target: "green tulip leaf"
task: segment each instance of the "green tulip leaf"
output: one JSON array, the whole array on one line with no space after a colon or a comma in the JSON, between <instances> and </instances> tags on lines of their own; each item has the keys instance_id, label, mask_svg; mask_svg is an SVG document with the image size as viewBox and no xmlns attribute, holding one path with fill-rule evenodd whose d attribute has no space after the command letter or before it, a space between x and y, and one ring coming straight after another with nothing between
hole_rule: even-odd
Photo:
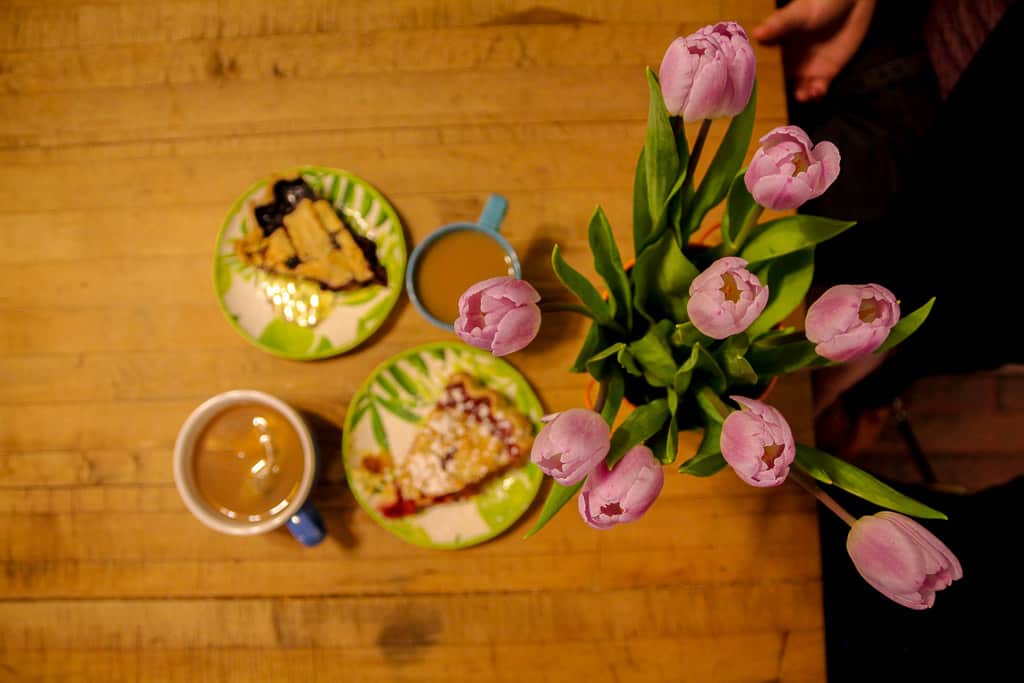
<instances>
[{"instance_id":1,"label":"green tulip leaf","mask_svg":"<svg viewBox=\"0 0 1024 683\"><path fill-rule=\"evenodd\" d=\"M671 227L678 244L684 244L683 223L684 207L692 205L694 191L692 183L685 182L689 171L688 162L690 154L684 128L679 124L676 139L679 158L688 161L681 164L680 171L675 183L671 188L667 202L667 207L663 219L648 242L652 242L660 236L660 231Z\"/></svg>"},{"instance_id":2,"label":"green tulip leaf","mask_svg":"<svg viewBox=\"0 0 1024 683\"><path fill-rule=\"evenodd\" d=\"M679 396L669 387L667 394L667 400L670 412L670 417L668 421L664 440L665 448L665 454L659 461L666 465L675 462L678 451L678 436L679 432L678 423L676 419L676 413L678 408Z\"/></svg>"},{"instance_id":3,"label":"green tulip leaf","mask_svg":"<svg viewBox=\"0 0 1024 683\"><path fill-rule=\"evenodd\" d=\"M570 371L576 373L588 372L588 363L597 352L606 346L605 336L603 330L595 320L592 324L585 338L579 353Z\"/></svg>"},{"instance_id":4,"label":"green tulip leaf","mask_svg":"<svg viewBox=\"0 0 1024 683\"><path fill-rule=\"evenodd\" d=\"M713 453L697 454L689 459L680 466L678 472L698 477L707 477L715 475L724 468L727 464L720 452Z\"/></svg>"},{"instance_id":5,"label":"green tulip leaf","mask_svg":"<svg viewBox=\"0 0 1024 683\"><path fill-rule=\"evenodd\" d=\"M730 384L749 385L757 384L759 378L757 373L746 359L742 357L732 356L725 356L723 359L724 370Z\"/></svg>"},{"instance_id":6,"label":"green tulip leaf","mask_svg":"<svg viewBox=\"0 0 1024 683\"><path fill-rule=\"evenodd\" d=\"M721 452L720 442L722 429L722 423L713 419L705 420L703 437L697 451L698 455L716 454Z\"/></svg>"},{"instance_id":7,"label":"green tulip leaf","mask_svg":"<svg viewBox=\"0 0 1024 683\"><path fill-rule=\"evenodd\" d=\"M833 485L861 498L885 508L916 517L928 519L949 519L946 515L903 494L849 463L812 447L797 443L795 464L803 471L822 483Z\"/></svg>"},{"instance_id":8,"label":"green tulip leaf","mask_svg":"<svg viewBox=\"0 0 1024 683\"><path fill-rule=\"evenodd\" d=\"M673 382L673 386L676 392L680 394L685 393L692 381L695 372L699 370L717 392L724 391L727 385L725 373L719 364L712 355L700 342L696 342L692 348L690 355L676 371Z\"/></svg>"},{"instance_id":9,"label":"green tulip leaf","mask_svg":"<svg viewBox=\"0 0 1024 683\"><path fill-rule=\"evenodd\" d=\"M704 432L700 446L696 454L685 462L679 468L679 472L699 477L712 476L725 467L727 463L721 454L719 445L722 427L720 423L713 420L708 420L705 425Z\"/></svg>"},{"instance_id":10,"label":"green tulip leaf","mask_svg":"<svg viewBox=\"0 0 1024 683\"><path fill-rule=\"evenodd\" d=\"M751 366L750 362L742 356L752 343L750 337L743 332L726 339L714 354L725 374L730 384L758 384L758 375Z\"/></svg>"},{"instance_id":11,"label":"green tulip leaf","mask_svg":"<svg viewBox=\"0 0 1024 683\"><path fill-rule=\"evenodd\" d=\"M797 332L796 327L790 326L781 327L759 335L751 335L757 343L762 345L779 343L782 341L789 341L803 338L803 332Z\"/></svg>"},{"instance_id":12,"label":"green tulip leaf","mask_svg":"<svg viewBox=\"0 0 1024 683\"><path fill-rule=\"evenodd\" d=\"M932 297L928 302L909 315L901 319L891 330L887 338L875 352L876 353L883 352L894 347L903 341L917 330L925 321L930 313L935 302L935 297Z\"/></svg>"},{"instance_id":13,"label":"green tulip leaf","mask_svg":"<svg viewBox=\"0 0 1024 683\"><path fill-rule=\"evenodd\" d=\"M799 306L804 299L810 286L814 271L814 249L805 249L784 256L770 262L755 274L769 289L769 298L766 307L746 332L752 337L757 337L766 332L785 318Z\"/></svg>"},{"instance_id":14,"label":"green tulip leaf","mask_svg":"<svg viewBox=\"0 0 1024 683\"><path fill-rule=\"evenodd\" d=\"M674 390L679 394L685 394L691 384L694 371L697 365L700 356L699 343L695 343L687 360L678 368L674 377L673 384Z\"/></svg>"},{"instance_id":15,"label":"green tulip leaf","mask_svg":"<svg viewBox=\"0 0 1024 683\"><path fill-rule=\"evenodd\" d=\"M629 352L642 368L647 382L653 386L666 387L672 385L677 368L676 363L672 355L667 339L673 327L672 321L662 320L650 328L642 338L630 343L628 347Z\"/></svg>"},{"instance_id":16,"label":"green tulip leaf","mask_svg":"<svg viewBox=\"0 0 1024 683\"><path fill-rule=\"evenodd\" d=\"M705 419L705 425L716 423L720 425L733 410L721 399L720 392L709 386L702 386L694 392L695 399Z\"/></svg>"},{"instance_id":17,"label":"green tulip leaf","mask_svg":"<svg viewBox=\"0 0 1024 683\"><path fill-rule=\"evenodd\" d=\"M720 393L724 391L727 385L726 374L713 356L704 346L698 343L692 348L697 357L696 364L696 370L701 371L708 381L710 385L716 392Z\"/></svg>"},{"instance_id":18,"label":"green tulip leaf","mask_svg":"<svg viewBox=\"0 0 1024 683\"><path fill-rule=\"evenodd\" d=\"M759 376L775 376L789 373L804 367L814 362L818 359L814 344L806 339L782 344L763 344L759 342L754 344L745 356L747 360Z\"/></svg>"},{"instance_id":19,"label":"green tulip leaf","mask_svg":"<svg viewBox=\"0 0 1024 683\"><path fill-rule=\"evenodd\" d=\"M649 88L649 109L644 151L648 208L652 222L657 223L667 204L672 186L676 183L680 168L685 168L688 159L681 159L668 113L665 107L657 77L648 66L646 72Z\"/></svg>"},{"instance_id":20,"label":"green tulip leaf","mask_svg":"<svg viewBox=\"0 0 1024 683\"><path fill-rule=\"evenodd\" d=\"M656 242L647 246L640 254L630 275L635 286L635 299L637 307L652 323L665 317L677 322L687 321L686 302L689 295L689 285L698 274L698 270L686 257L677 244L672 231L666 230Z\"/></svg>"},{"instance_id":21,"label":"green tulip leaf","mask_svg":"<svg viewBox=\"0 0 1024 683\"><path fill-rule=\"evenodd\" d=\"M759 207L745 185L744 170L740 170L733 180L728 193L726 203L726 209L723 215L721 229L723 245L728 249L732 249L736 238L745 223L751 220L755 211L759 211Z\"/></svg>"},{"instance_id":22,"label":"green tulip leaf","mask_svg":"<svg viewBox=\"0 0 1024 683\"><path fill-rule=\"evenodd\" d=\"M587 364L594 363L613 356L617 354L622 349L626 347L625 342L618 342L609 346L590 357L587 361Z\"/></svg>"},{"instance_id":23,"label":"green tulip leaf","mask_svg":"<svg viewBox=\"0 0 1024 683\"><path fill-rule=\"evenodd\" d=\"M709 337L700 332L692 322L687 322L676 325L669 341L675 346L680 347L691 347L698 342L706 346L714 341Z\"/></svg>"},{"instance_id":24,"label":"green tulip leaf","mask_svg":"<svg viewBox=\"0 0 1024 683\"><path fill-rule=\"evenodd\" d=\"M621 369L613 367L605 381L609 382L604 404L601 409L601 415L610 426L613 424L621 406L624 397L625 385L625 379Z\"/></svg>"},{"instance_id":25,"label":"green tulip leaf","mask_svg":"<svg viewBox=\"0 0 1024 683\"><path fill-rule=\"evenodd\" d=\"M626 344L622 342L618 342L597 353L587 360L586 366L589 373L597 379L603 380L607 378L611 369L615 368L612 358L621 366L622 364L619 354L625 352Z\"/></svg>"},{"instance_id":26,"label":"green tulip leaf","mask_svg":"<svg viewBox=\"0 0 1024 683\"><path fill-rule=\"evenodd\" d=\"M753 236L741 251L740 256L753 264L765 261L809 248L838 235L856 224L855 222L838 220L801 214L796 214L764 223L754 231Z\"/></svg>"},{"instance_id":27,"label":"green tulip leaf","mask_svg":"<svg viewBox=\"0 0 1024 683\"><path fill-rule=\"evenodd\" d=\"M639 377L643 376L643 371L639 366L627 348L625 347L619 349L616 355L617 360L620 366L630 374Z\"/></svg>"},{"instance_id":28,"label":"green tulip leaf","mask_svg":"<svg viewBox=\"0 0 1024 683\"><path fill-rule=\"evenodd\" d=\"M708 211L719 203L727 195L745 158L750 142L756 112L757 86L755 82L749 101L743 111L733 118L718 149L691 202L684 235L689 235L700 225Z\"/></svg>"},{"instance_id":29,"label":"green tulip leaf","mask_svg":"<svg viewBox=\"0 0 1024 683\"><path fill-rule=\"evenodd\" d=\"M678 436L679 430L675 420L670 419L652 438L647 441L647 445L650 447L655 458L660 463L664 465L672 464L676 459L678 448Z\"/></svg>"},{"instance_id":30,"label":"green tulip leaf","mask_svg":"<svg viewBox=\"0 0 1024 683\"><path fill-rule=\"evenodd\" d=\"M646 175L645 152L642 148L637 164L633 193L633 230L634 254L639 254L651 234L653 227L650 210L648 204L648 196Z\"/></svg>"},{"instance_id":31,"label":"green tulip leaf","mask_svg":"<svg viewBox=\"0 0 1024 683\"><path fill-rule=\"evenodd\" d=\"M589 245L593 255L595 269L606 282L610 295L612 315L620 320L628 328L632 327L633 310L630 285L609 223L602 209L598 206L590 221L588 232Z\"/></svg>"},{"instance_id":32,"label":"green tulip leaf","mask_svg":"<svg viewBox=\"0 0 1024 683\"><path fill-rule=\"evenodd\" d=\"M744 331L729 337L723 342L720 348L720 352L724 355L729 355L738 357L742 357L750 347L750 335Z\"/></svg>"},{"instance_id":33,"label":"green tulip leaf","mask_svg":"<svg viewBox=\"0 0 1024 683\"><path fill-rule=\"evenodd\" d=\"M555 245L552 252L552 264L554 272L559 279L568 289L574 293L592 314L598 323L606 325L611 323L612 319L608 306L592 283L567 263L561 255L558 245Z\"/></svg>"},{"instance_id":34,"label":"green tulip leaf","mask_svg":"<svg viewBox=\"0 0 1024 683\"><path fill-rule=\"evenodd\" d=\"M541 530L560 510L569 500L573 498L582 487L585 482L580 482L572 486L567 487L559 484L552 480L550 489L537 522L533 528L526 534L525 538L529 538Z\"/></svg>"},{"instance_id":35,"label":"green tulip leaf","mask_svg":"<svg viewBox=\"0 0 1024 683\"><path fill-rule=\"evenodd\" d=\"M670 417L670 413L666 399L656 399L635 409L614 432L611 438L611 446L605 461L609 467L613 467L630 449L655 435Z\"/></svg>"}]
</instances>

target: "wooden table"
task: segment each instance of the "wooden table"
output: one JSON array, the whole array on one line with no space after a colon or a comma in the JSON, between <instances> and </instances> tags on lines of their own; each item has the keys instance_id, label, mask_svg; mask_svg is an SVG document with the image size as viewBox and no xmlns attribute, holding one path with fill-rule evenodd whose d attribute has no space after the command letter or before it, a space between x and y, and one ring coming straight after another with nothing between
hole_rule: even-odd
<instances>
[{"instance_id":1,"label":"wooden table","mask_svg":"<svg viewBox=\"0 0 1024 683\"><path fill-rule=\"evenodd\" d=\"M596 203L604 205L624 252L629 250L631 184L646 117L645 64L657 65L671 37L725 17L752 26L773 4L766 0L619 3L522 0L214 2L202 0L5 0L0 6L0 516L0 680L149 681L432 681L436 680L823 681L823 631L817 527L812 501L790 485L769 492L745 486L728 473L707 481L670 474L662 497L642 521L605 532L589 530L571 509L529 542L521 538L538 509L506 536L476 549L446 553L411 547L384 532L354 505L333 457L316 495L332 534L319 548L304 550L283 531L256 538L229 538L205 529L184 509L171 480L171 448L181 420L205 397L233 387L268 390L325 419L320 436L330 450L355 387L375 364L418 342L444 338L403 299L382 334L351 354L318 364L280 361L246 344L221 317L211 287L212 240L228 206L249 183L274 170L309 162L350 168L378 186L401 212L413 243L439 224L476 217L490 191L502 192L512 203L505 230L542 293L561 296L548 264L552 243L588 275L585 225ZM564 315L526 352L512 356L552 410L579 405L586 378L566 373L585 328ZM786 121L779 54L759 47L760 99L755 135ZM773 397L805 439L809 434L809 389L800 377L781 384Z\"/></svg>"}]
</instances>

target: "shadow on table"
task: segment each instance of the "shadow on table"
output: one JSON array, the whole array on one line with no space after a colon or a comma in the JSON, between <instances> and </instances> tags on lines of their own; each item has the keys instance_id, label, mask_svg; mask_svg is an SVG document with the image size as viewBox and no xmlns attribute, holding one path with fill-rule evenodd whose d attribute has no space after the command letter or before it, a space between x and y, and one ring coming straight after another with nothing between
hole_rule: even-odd
<instances>
[{"instance_id":1,"label":"shadow on table","mask_svg":"<svg viewBox=\"0 0 1024 683\"><path fill-rule=\"evenodd\" d=\"M309 426L319 455L320 470L313 498L317 508L323 517L328 537L347 549L355 548L359 541L351 531L353 514L358 506L345 481L341 452L342 444L342 428L327 418L307 410L301 413Z\"/></svg>"},{"instance_id":2,"label":"shadow on table","mask_svg":"<svg viewBox=\"0 0 1024 683\"><path fill-rule=\"evenodd\" d=\"M551 263L551 254L556 242L550 238L540 237L531 240L524 251L519 254L524 279L529 282L539 291L543 302L555 302L578 303L574 295L570 293L558 282L553 273ZM557 341L577 335L582 336L589 322L580 315L571 313L546 313L539 334L530 345L530 352L543 352L555 345ZM547 232L564 232L564 228L557 226L541 226Z\"/></svg>"}]
</instances>

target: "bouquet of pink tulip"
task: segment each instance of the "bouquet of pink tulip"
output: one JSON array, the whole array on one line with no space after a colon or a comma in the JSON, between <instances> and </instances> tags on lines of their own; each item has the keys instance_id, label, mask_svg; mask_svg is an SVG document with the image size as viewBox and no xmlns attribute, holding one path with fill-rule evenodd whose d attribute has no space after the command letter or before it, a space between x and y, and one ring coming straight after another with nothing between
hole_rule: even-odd
<instances>
[{"instance_id":1,"label":"bouquet of pink tulip","mask_svg":"<svg viewBox=\"0 0 1024 683\"><path fill-rule=\"evenodd\" d=\"M658 75L647 69L650 98L647 129L635 176L633 212L634 267L625 269L608 222L600 207L591 218L588 236L596 270L605 282L607 297L554 251L551 258L556 276L583 304L569 306L593 320L572 371L590 373L601 387L593 410L574 408L548 417L533 446L531 459L554 480L534 534L575 495L582 520L598 530L639 519L655 501L664 483L663 467L676 461L680 430L702 430L700 449L677 468L683 474L707 478L727 468L753 487L779 486L791 475L851 525L847 549L861 574L876 589L901 604L918 610L933 605L935 594L963 574L955 556L932 534L906 516L945 518L943 514L909 498L852 465L809 446L797 444L782 412L760 400L773 378L807 367L820 367L888 350L913 333L928 316L933 300L903 318L896 297L880 284L840 285L827 290L807 311L804 332L779 324L803 302L812 280L814 246L852 227L850 222L799 214L759 223L763 209L790 210L825 192L840 172L840 154L832 142L813 143L799 127L781 126L764 135L747 169L741 169L752 134L756 97L754 53L742 27L728 21L704 28L669 45ZM460 298L456 332L464 341L502 355L524 348L536 336L541 320L540 296L528 282L497 277L473 286ZM889 510L855 521L815 481L843 489ZM693 176L713 119L731 118L721 144L700 182ZM719 243L710 247L690 241L710 210L724 200ZM682 124L700 121L700 128L691 148ZM617 415L626 400L634 408L613 431Z\"/></svg>"}]
</instances>

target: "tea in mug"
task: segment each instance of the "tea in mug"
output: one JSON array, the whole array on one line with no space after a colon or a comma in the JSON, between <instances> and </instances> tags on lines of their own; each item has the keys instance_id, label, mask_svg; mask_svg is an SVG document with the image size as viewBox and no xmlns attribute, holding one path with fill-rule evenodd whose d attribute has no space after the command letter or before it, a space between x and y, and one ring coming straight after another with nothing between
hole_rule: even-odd
<instances>
[{"instance_id":1,"label":"tea in mug","mask_svg":"<svg viewBox=\"0 0 1024 683\"><path fill-rule=\"evenodd\" d=\"M416 273L416 291L423 306L436 318L445 323L453 324L458 316L458 300L461 294L473 284L494 277L515 275L511 259L499 243L487 235L475 230L454 230L439 237L424 251L418 262Z\"/></svg>"},{"instance_id":2,"label":"tea in mug","mask_svg":"<svg viewBox=\"0 0 1024 683\"><path fill-rule=\"evenodd\" d=\"M272 517L289 506L303 478L305 463L303 445L296 430L285 416L267 405L256 403L243 403L228 407L210 420L197 438L193 455L193 474L197 491L210 507L226 517L240 521L258 522Z\"/></svg>"}]
</instances>

